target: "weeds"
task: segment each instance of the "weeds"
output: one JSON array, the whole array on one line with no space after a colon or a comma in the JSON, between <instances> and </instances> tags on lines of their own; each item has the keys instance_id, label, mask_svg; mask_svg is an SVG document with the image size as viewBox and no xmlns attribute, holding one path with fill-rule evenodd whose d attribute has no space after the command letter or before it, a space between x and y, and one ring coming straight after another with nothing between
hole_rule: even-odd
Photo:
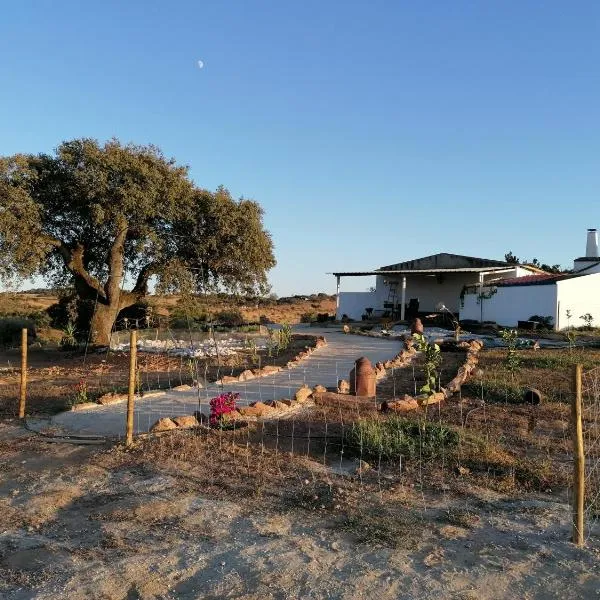
<instances>
[{"instance_id":1,"label":"weeds","mask_svg":"<svg viewBox=\"0 0 600 600\"><path fill-rule=\"evenodd\" d=\"M442 361L441 352L439 345L434 343L429 343L426 337L422 334L415 333L412 337L415 340L417 349L424 354L424 363L423 367L424 371L425 381L424 385L420 388L420 392L429 395L435 393L439 378L438 369Z\"/></svg>"},{"instance_id":2,"label":"weeds","mask_svg":"<svg viewBox=\"0 0 600 600\"><path fill-rule=\"evenodd\" d=\"M449 427L435 423L411 421L395 416L384 419L367 419L359 420L350 427L346 434L346 443L352 453L370 460L377 459L392 460L401 457L435 457L457 446L459 439L459 434Z\"/></svg>"}]
</instances>

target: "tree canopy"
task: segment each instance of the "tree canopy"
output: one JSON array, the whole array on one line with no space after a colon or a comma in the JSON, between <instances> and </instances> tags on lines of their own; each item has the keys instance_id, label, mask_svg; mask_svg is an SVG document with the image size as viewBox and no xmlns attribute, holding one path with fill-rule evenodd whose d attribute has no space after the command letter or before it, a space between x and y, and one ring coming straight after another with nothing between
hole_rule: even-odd
<instances>
[{"instance_id":1,"label":"tree canopy","mask_svg":"<svg viewBox=\"0 0 600 600\"><path fill-rule=\"evenodd\" d=\"M188 169L167 158L155 146L124 145L115 139L101 145L94 139L77 139L62 143L53 154L0 156L0 249L3 259L0 265L0 277L43 275L51 285L73 284L79 297L97 303L92 328L95 341L106 343L119 310L132 305L147 294L149 279L154 275L160 285L175 291L185 284L195 290L222 290L245 293L265 293L268 289L266 274L275 264L272 241L262 222L263 212L258 203L247 199L234 200L224 187L214 192L198 188L189 178Z\"/></svg>"},{"instance_id":2,"label":"tree canopy","mask_svg":"<svg viewBox=\"0 0 600 600\"><path fill-rule=\"evenodd\" d=\"M536 258L533 258L531 261L523 260L513 254L511 250L505 254L505 261L509 264L519 265L520 264L533 266L549 273L554 273L558 274L564 272L560 264L548 265L550 264L542 263Z\"/></svg>"}]
</instances>

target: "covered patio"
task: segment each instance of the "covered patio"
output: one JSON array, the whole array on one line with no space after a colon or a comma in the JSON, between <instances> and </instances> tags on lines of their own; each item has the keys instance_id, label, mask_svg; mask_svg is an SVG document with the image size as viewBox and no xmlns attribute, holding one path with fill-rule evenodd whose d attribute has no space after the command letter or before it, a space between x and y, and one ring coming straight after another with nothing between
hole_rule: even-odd
<instances>
[{"instance_id":1,"label":"covered patio","mask_svg":"<svg viewBox=\"0 0 600 600\"><path fill-rule=\"evenodd\" d=\"M439 312L438 306L442 304L456 315L460 313L463 290L468 286L478 286L482 292L484 286L505 276L516 276L514 266L484 266L478 267L395 269L380 269L368 271L336 272L332 273L336 278L337 302L336 318L340 319L345 315L352 320L383 317L404 321L420 315ZM376 286L374 291L364 292L341 292L341 280L345 277L371 277L376 276Z\"/></svg>"}]
</instances>

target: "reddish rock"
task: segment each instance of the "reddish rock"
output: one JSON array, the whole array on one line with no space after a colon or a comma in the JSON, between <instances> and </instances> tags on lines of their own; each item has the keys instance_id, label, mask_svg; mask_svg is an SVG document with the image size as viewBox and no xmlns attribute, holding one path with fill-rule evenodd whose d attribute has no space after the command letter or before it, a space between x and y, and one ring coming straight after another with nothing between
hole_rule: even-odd
<instances>
[{"instance_id":1,"label":"reddish rock","mask_svg":"<svg viewBox=\"0 0 600 600\"><path fill-rule=\"evenodd\" d=\"M150 432L159 432L172 430L177 428L176 423L172 419L168 418L161 418L150 428Z\"/></svg>"},{"instance_id":2,"label":"reddish rock","mask_svg":"<svg viewBox=\"0 0 600 600\"><path fill-rule=\"evenodd\" d=\"M337 392L341 394L349 394L350 390L350 385L348 381L343 379L338 380Z\"/></svg>"},{"instance_id":3,"label":"reddish rock","mask_svg":"<svg viewBox=\"0 0 600 600\"><path fill-rule=\"evenodd\" d=\"M191 415L186 416L181 416L175 417L171 420L175 423L177 427L182 428L194 428L199 426L199 423L195 416Z\"/></svg>"},{"instance_id":4,"label":"reddish rock","mask_svg":"<svg viewBox=\"0 0 600 600\"><path fill-rule=\"evenodd\" d=\"M415 318L412 323L411 326L411 334L423 334L424 330L423 324L419 318Z\"/></svg>"},{"instance_id":5,"label":"reddish rock","mask_svg":"<svg viewBox=\"0 0 600 600\"><path fill-rule=\"evenodd\" d=\"M238 378L233 376L222 376L220 380L216 382L217 384L224 385L230 384L238 382Z\"/></svg>"},{"instance_id":6,"label":"reddish rock","mask_svg":"<svg viewBox=\"0 0 600 600\"><path fill-rule=\"evenodd\" d=\"M255 377L254 373L250 370L248 369L244 371L238 376L238 381L243 382L254 379Z\"/></svg>"},{"instance_id":7,"label":"reddish rock","mask_svg":"<svg viewBox=\"0 0 600 600\"><path fill-rule=\"evenodd\" d=\"M312 389L305 385L304 385L296 391L295 396L295 400L298 402L304 402L311 396L313 392Z\"/></svg>"},{"instance_id":8,"label":"reddish rock","mask_svg":"<svg viewBox=\"0 0 600 600\"><path fill-rule=\"evenodd\" d=\"M122 402L128 400L128 394L107 393L100 397L97 402L102 405L107 405Z\"/></svg>"},{"instance_id":9,"label":"reddish rock","mask_svg":"<svg viewBox=\"0 0 600 600\"><path fill-rule=\"evenodd\" d=\"M267 366L262 367L261 372L262 375L265 375L277 373L281 371L283 369L279 366L269 365L265 365Z\"/></svg>"},{"instance_id":10,"label":"reddish rock","mask_svg":"<svg viewBox=\"0 0 600 600\"><path fill-rule=\"evenodd\" d=\"M391 401L384 402L382 405L382 412L407 413L419 409L419 404L417 400L407 395L402 399L395 399Z\"/></svg>"},{"instance_id":11,"label":"reddish rock","mask_svg":"<svg viewBox=\"0 0 600 600\"><path fill-rule=\"evenodd\" d=\"M327 389L325 386L318 384L320 385L316 385L313 389L313 393L323 393L327 391Z\"/></svg>"}]
</instances>

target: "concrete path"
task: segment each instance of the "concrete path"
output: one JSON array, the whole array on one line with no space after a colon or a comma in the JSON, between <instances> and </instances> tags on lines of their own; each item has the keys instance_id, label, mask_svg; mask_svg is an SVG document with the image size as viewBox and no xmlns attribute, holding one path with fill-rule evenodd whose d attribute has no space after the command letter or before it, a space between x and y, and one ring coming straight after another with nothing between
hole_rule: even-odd
<instances>
[{"instance_id":1,"label":"concrete path","mask_svg":"<svg viewBox=\"0 0 600 600\"><path fill-rule=\"evenodd\" d=\"M300 327L294 329L299 333L307 333L325 336L329 345L316 351L294 368L284 370L271 376L250 381L226 385L224 389L212 383L203 389L190 391L169 391L164 395L135 401L134 425L136 433L146 432L159 418L193 414L197 409L208 415L210 399L224 391L240 392L239 404L244 405L254 401L266 401L284 397L292 398L296 390L305 383L311 387L320 384L327 387L336 386L339 379L347 379L355 360L362 356L368 357L373 363L390 359L403 348L400 340L345 335L341 331L327 328ZM117 404L96 407L86 410L60 413L51 419L51 425L72 433L105 435L111 437L124 437L126 402Z\"/></svg>"}]
</instances>

